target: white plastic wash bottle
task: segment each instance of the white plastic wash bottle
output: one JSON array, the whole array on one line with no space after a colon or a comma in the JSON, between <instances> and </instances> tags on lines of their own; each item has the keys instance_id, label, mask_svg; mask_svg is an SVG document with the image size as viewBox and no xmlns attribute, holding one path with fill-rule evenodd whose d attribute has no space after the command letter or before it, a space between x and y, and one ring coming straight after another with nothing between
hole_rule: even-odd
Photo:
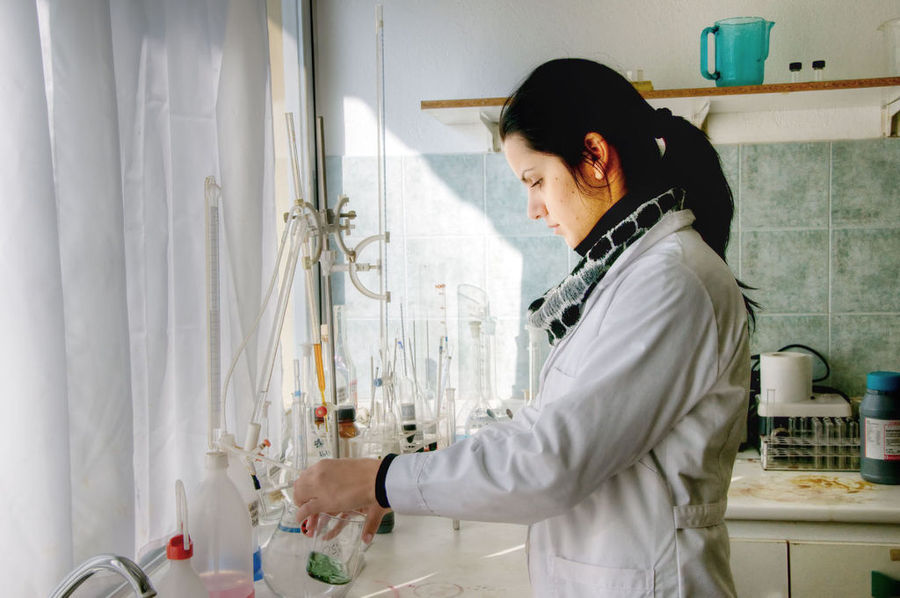
<instances>
[{"instance_id":1,"label":"white plastic wash bottle","mask_svg":"<svg viewBox=\"0 0 900 598\"><path fill-rule=\"evenodd\" d=\"M195 500L193 532L194 550L194 568L199 574L211 598L254 598L254 593L251 552L251 530L249 514L245 503L234 484L227 475L228 458L225 452L213 451L206 454L206 474Z\"/></svg>"},{"instance_id":2,"label":"white plastic wash bottle","mask_svg":"<svg viewBox=\"0 0 900 598\"><path fill-rule=\"evenodd\" d=\"M188 526L188 513L182 480L176 480L176 489L177 534L172 537L168 543L166 553L168 561L168 567L163 577L156 585L158 595L168 598L205 598L209 595L202 581L192 566L191 558L193 553L193 546Z\"/></svg>"}]
</instances>

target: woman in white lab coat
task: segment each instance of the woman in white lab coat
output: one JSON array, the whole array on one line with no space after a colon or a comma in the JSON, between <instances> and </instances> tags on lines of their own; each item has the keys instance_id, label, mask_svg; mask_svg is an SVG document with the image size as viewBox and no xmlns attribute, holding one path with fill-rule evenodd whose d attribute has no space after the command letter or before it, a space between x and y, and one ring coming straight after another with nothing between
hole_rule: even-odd
<instances>
[{"instance_id":1,"label":"woman in white lab coat","mask_svg":"<svg viewBox=\"0 0 900 598\"><path fill-rule=\"evenodd\" d=\"M649 106L626 80L607 67L586 60L561 59L540 65L508 100L501 115L501 134L509 166L528 189L528 217L543 221L583 257L571 274L529 307L529 322L546 330L553 346L541 373L541 391L533 404L520 410L510 422L495 424L444 450L372 460L352 459L319 462L299 477L294 493L302 518L326 511L366 509L370 512L367 540L388 506L398 513L529 524L528 563L534 596L733 596L728 535L723 519L732 466L745 423L749 378L748 303L724 260L734 203L716 154L703 133L684 120Z\"/></svg>"}]
</instances>

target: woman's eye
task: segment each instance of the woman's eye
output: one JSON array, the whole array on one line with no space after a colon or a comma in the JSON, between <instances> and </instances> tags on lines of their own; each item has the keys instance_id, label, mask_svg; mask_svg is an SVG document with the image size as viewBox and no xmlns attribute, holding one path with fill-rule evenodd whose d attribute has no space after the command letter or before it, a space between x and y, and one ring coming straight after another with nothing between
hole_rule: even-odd
<instances>
[{"instance_id":1,"label":"woman's eye","mask_svg":"<svg viewBox=\"0 0 900 598\"><path fill-rule=\"evenodd\" d=\"M529 186L532 188L536 188L535 187L539 186L542 181L542 179L539 179Z\"/></svg>"}]
</instances>

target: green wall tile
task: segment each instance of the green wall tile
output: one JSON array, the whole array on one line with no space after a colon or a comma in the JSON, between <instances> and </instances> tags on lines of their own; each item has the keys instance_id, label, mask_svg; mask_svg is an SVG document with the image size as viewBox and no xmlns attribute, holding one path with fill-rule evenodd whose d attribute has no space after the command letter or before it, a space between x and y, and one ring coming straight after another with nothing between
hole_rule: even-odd
<instances>
[{"instance_id":1,"label":"green wall tile","mask_svg":"<svg viewBox=\"0 0 900 598\"><path fill-rule=\"evenodd\" d=\"M721 165L732 192L735 209L731 224L732 237L738 229L740 204L739 203L740 197L739 181L740 165L739 158L740 146L736 145L714 145L715 148L719 155Z\"/></svg>"},{"instance_id":2,"label":"green wall tile","mask_svg":"<svg viewBox=\"0 0 900 598\"><path fill-rule=\"evenodd\" d=\"M752 231L742 233L742 280L747 284L757 288L749 295L762 304L762 313L825 313L827 309L827 262L828 234L827 230L803 230L799 231Z\"/></svg>"},{"instance_id":3,"label":"green wall tile","mask_svg":"<svg viewBox=\"0 0 900 598\"><path fill-rule=\"evenodd\" d=\"M486 228L484 216L484 156L464 154L441 155L409 156L403 159L403 196L406 231L407 236L440 235L468 235L483 234Z\"/></svg>"},{"instance_id":4,"label":"green wall tile","mask_svg":"<svg viewBox=\"0 0 900 598\"><path fill-rule=\"evenodd\" d=\"M519 318L525 315L528 305L553 286L559 283L568 274L567 255L570 251L562 239L551 237L489 237L487 253L489 257L487 267L488 291L492 302L494 312L498 317Z\"/></svg>"},{"instance_id":5,"label":"green wall tile","mask_svg":"<svg viewBox=\"0 0 900 598\"><path fill-rule=\"evenodd\" d=\"M832 226L852 225L879 226L887 222L900 225L900 139L895 138L833 142L832 194Z\"/></svg>"},{"instance_id":6,"label":"green wall tile","mask_svg":"<svg viewBox=\"0 0 900 598\"><path fill-rule=\"evenodd\" d=\"M802 344L810 347L823 354L828 353L828 317L824 315L820 316L773 316L762 314L757 316L757 326L751 333L751 353L755 354L759 353L776 351L790 344Z\"/></svg>"},{"instance_id":7,"label":"green wall tile","mask_svg":"<svg viewBox=\"0 0 900 598\"><path fill-rule=\"evenodd\" d=\"M900 228L888 229L838 229L833 231L832 254L832 299L831 304L833 312L856 312L889 311L900 312L900 244Z\"/></svg>"},{"instance_id":8,"label":"green wall tile","mask_svg":"<svg viewBox=\"0 0 900 598\"><path fill-rule=\"evenodd\" d=\"M814 143L788 143L745 145L741 146L741 187L740 191L741 225L744 230L749 228L824 227L828 226L829 143L818 142Z\"/></svg>"},{"instance_id":9,"label":"green wall tile","mask_svg":"<svg viewBox=\"0 0 900 598\"><path fill-rule=\"evenodd\" d=\"M552 231L541 221L530 220L527 216L527 194L525 186L514 174L507 163L504 154L485 154L485 209L490 227L497 233L507 236L538 236L552 236Z\"/></svg>"},{"instance_id":10,"label":"green wall tile","mask_svg":"<svg viewBox=\"0 0 900 598\"><path fill-rule=\"evenodd\" d=\"M832 385L852 396L859 396L864 393L867 372L878 370L900 371L900 313L891 315L840 315L832 317L831 353Z\"/></svg>"}]
</instances>

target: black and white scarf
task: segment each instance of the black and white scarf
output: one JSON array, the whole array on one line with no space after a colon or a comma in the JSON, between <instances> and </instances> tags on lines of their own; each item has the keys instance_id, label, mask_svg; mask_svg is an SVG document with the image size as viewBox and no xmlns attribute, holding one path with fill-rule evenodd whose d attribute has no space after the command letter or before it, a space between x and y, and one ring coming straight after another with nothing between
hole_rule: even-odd
<instances>
[{"instance_id":1,"label":"black and white scarf","mask_svg":"<svg viewBox=\"0 0 900 598\"><path fill-rule=\"evenodd\" d=\"M681 209L684 201L684 191L676 187L640 204L625 217L611 223L606 222L608 216L615 219L614 207L602 217L592 233L599 227L607 230L584 252L584 256L564 280L532 303L528 309L528 321L533 326L547 331L551 346L561 340L576 326L582 315L584 302L618 257L631 245L639 239L667 213Z\"/></svg>"}]
</instances>

